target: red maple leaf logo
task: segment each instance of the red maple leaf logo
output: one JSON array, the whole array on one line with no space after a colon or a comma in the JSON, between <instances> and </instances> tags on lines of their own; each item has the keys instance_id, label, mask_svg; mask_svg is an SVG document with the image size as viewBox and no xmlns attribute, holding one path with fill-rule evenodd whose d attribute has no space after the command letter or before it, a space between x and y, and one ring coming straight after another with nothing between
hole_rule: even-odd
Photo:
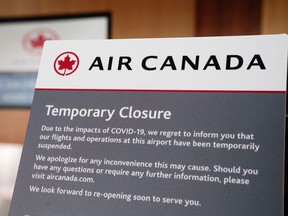
<instances>
[{"instance_id":1,"label":"red maple leaf logo","mask_svg":"<svg viewBox=\"0 0 288 216\"><path fill-rule=\"evenodd\" d=\"M64 70L63 76L65 76L66 72L66 68L67 70L71 70L73 69L73 65L74 65L76 61L74 60L70 60L70 58L68 54L67 55L64 59L64 61L62 60L58 60L59 67L58 70Z\"/></svg>"},{"instance_id":2,"label":"red maple leaf logo","mask_svg":"<svg viewBox=\"0 0 288 216\"><path fill-rule=\"evenodd\" d=\"M45 41L50 39L51 38L46 38L43 34L39 34L36 38L33 39L32 38L30 42L32 47L35 48L42 48Z\"/></svg>"},{"instance_id":3,"label":"red maple leaf logo","mask_svg":"<svg viewBox=\"0 0 288 216\"><path fill-rule=\"evenodd\" d=\"M28 54L37 55L41 55L43 47L45 41L50 40L56 40L60 39L59 35L52 29L44 27L39 27L28 30L27 32L26 32L22 40L22 45L24 49Z\"/></svg>"},{"instance_id":4,"label":"red maple leaf logo","mask_svg":"<svg viewBox=\"0 0 288 216\"><path fill-rule=\"evenodd\" d=\"M63 53L62 53L55 59L54 64L54 68L55 72L62 76L67 76L75 72L79 65L79 58L75 53L71 52L65 52Z\"/></svg>"}]
</instances>

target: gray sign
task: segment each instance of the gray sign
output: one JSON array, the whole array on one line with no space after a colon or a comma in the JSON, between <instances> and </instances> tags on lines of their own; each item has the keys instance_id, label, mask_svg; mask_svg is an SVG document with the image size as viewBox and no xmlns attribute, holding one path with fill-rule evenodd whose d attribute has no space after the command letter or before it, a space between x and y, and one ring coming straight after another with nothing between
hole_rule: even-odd
<instances>
[{"instance_id":1,"label":"gray sign","mask_svg":"<svg viewBox=\"0 0 288 216\"><path fill-rule=\"evenodd\" d=\"M108 216L127 215L186 215L253 216L257 215L268 216L279 216L283 214L283 168L285 93L280 93L184 92L166 92L124 91L120 92L98 91L72 91L36 90L35 96L13 199L10 216L28 215L33 216L79 216L104 215Z\"/></svg>"}]
</instances>

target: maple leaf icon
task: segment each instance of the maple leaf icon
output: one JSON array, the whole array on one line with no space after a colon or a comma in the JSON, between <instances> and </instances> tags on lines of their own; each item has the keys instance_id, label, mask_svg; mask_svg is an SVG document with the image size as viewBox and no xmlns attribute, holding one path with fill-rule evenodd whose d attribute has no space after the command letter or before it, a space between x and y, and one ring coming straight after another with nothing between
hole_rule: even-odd
<instances>
[{"instance_id":1,"label":"maple leaf icon","mask_svg":"<svg viewBox=\"0 0 288 216\"><path fill-rule=\"evenodd\" d=\"M51 38L46 38L43 34L39 34L36 38L33 39L32 38L30 42L32 47L35 48L42 48L45 41L50 39Z\"/></svg>"},{"instance_id":2,"label":"maple leaf icon","mask_svg":"<svg viewBox=\"0 0 288 216\"><path fill-rule=\"evenodd\" d=\"M70 56L67 54L68 55L64 58L64 62L63 60L58 60L59 67L58 70L64 70L63 76L67 75L66 74L66 70L71 70L73 69L73 65L74 65L76 61L74 60L70 60Z\"/></svg>"},{"instance_id":3,"label":"maple leaf icon","mask_svg":"<svg viewBox=\"0 0 288 216\"><path fill-rule=\"evenodd\" d=\"M79 65L80 61L78 56L76 53L69 51L61 53L55 60L54 63L54 69L56 73L62 76L66 76L70 75L76 71Z\"/></svg>"},{"instance_id":4,"label":"maple leaf icon","mask_svg":"<svg viewBox=\"0 0 288 216\"><path fill-rule=\"evenodd\" d=\"M60 38L57 32L54 30L50 28L42 27L38 27L30 29L29 29L24 35L22 39L22 47L28 54L40 56L42 52L43 48L44 42L48 40L56 40L60 39Z\"/></svg>"}]
</instances>

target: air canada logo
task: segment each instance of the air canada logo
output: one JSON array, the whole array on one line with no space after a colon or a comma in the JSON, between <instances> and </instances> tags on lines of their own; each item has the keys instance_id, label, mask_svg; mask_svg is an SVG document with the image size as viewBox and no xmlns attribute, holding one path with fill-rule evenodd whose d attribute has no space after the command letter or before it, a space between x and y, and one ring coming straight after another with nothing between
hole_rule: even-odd
<instances>
[{"instance_id":1,"label":"air canada logo","mask_svg":"<svg viewBox=\"0 0 288 216\"><path fill-rule=\"evenodd\" d=\"M54 64L54 69L56 73L62 76L66 76L70 75L76 71L79 65L79 58L76 53L70 52L63 52L55 59Z\"/></svg>"},{"instance_id":2,"label":"air canada logo","mask_svg":"<svg viewBox=\"0 0 288 216\"><path fill-rule=\"evenodd\" d=\"M30 54L35 55L41 55L44 43L47 40L58 40L59 38L58 34L53 30L48 28L36 28L27 32L24 36L22 41L22 45L25 51Z\"/></svg>"}]
</instances>

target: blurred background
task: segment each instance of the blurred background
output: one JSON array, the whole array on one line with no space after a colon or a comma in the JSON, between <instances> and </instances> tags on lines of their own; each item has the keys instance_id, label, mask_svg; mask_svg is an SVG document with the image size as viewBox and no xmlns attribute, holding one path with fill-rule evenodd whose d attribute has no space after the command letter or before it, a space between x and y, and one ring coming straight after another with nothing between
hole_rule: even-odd
<instances>
[{"instance_id":1,"label":"blurred background","mask_svg":"<svg viewBox=\"0 0 288 216\"><path fill-rule=\"evenodd\" d=\"M56 1L46 0L0 0L0 29L1 27L1 21L17 19L17 20L55 16L73 16L97 13L101 14L106 13L110 14L109 33L108 37L112 39L131 38L186 37L240 35L271 34L288 33L288 0L60 0ZM23 144L30 111L30 106L5 106L0 104L0 216L6 216L10 198L14 183L21 150ZM0 83L0 91L7 83L10 79L6 79ZM1 64L0 66L0 72L7 74L6 71L1 71ZM5 39L0 35L0 41Z\"/></svg>"}]
</instances>

